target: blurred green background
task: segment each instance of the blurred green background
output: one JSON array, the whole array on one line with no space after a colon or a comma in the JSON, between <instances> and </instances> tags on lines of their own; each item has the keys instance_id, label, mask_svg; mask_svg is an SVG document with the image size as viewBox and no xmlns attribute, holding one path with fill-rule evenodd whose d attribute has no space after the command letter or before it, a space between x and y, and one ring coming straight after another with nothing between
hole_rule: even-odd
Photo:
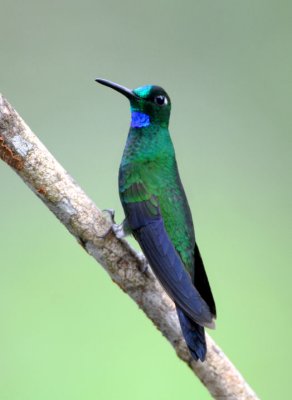
<instances>
[{"instance_id":1,"label":"blurred green background","mask_svg":"<svg viewBox=\"0 0 292 400\"><path fill-rule=\"evenodd\" d=\"M123 218L117 190L117 172L129 124L129 105L122 96L95 83L94 77L103 77L131 87L152 83L162 85L173 99L171 130L181 174L193 213L198 239L218 306L217 330L211 334L263 399L289 398L291 374L291 335L291 99L292 87L291 18L292 4L288 1L125 1L32 1L0 0L0 89L49 149L100 207L116 209L118 222ZM209 394L183 363L179 361L171 347L132 301L113 284L103 269L93 261L13 172L1 161L0 234L0 400L150 399L165 400L189 398L210 399Z\"/></svg>"}]
</instances>

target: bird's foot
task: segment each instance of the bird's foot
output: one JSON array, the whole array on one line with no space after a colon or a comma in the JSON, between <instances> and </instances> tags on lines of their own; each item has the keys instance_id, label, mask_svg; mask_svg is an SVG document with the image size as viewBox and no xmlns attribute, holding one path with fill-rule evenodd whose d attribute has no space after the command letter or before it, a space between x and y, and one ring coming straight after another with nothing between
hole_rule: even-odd
<instances>
[{"instance_id":1,"label":"bird's foot","mask_svg":"<svg viewBox=\"0 0 292 400\"><path fill-rule=\"evenodd\" d=\"M103 234L97 237L103 239L113 231L118 239L123 239L130 234L131 234L131 230L126 219L120 224L116 224L114 219L115 215L115 211L112 209L106 209L102 211L105 218L109 221L110 225ZM124 245L127 246L130 251L136 258L139 264L139 269L141 273L149 277L150 275L150 271L148 267L148 262L143 253L138 251L138 254L127 241L124 241Z\"/></svg>"},{"instance_id":2,"label":"bird's foot","mask_svg":"<svg viewBox=\"0 0 292 400\"><path fill-rule=\"evenodd\" d=\"M125 220L120 224L116 224L115 221L115 210L111 209L104 209L102 212L107 221L109 221L110 226L107 229L104 234L97 236L100 238L105 238L110 232L114 232L116 236L118 239L122 239L129 235L131 232L126 220Z\"/></svg>"},{"instance_id":3,"label":"bird's foot","mask_svg":"<svg viewBox=\"0 0 292 400\"><path fill-rule=\"evenodd\" d=\"M136 255L138 259L139 263L139 269L142 274L144 274L144 272L147 276L149 273L148 262L143 253L141 252L137 252Z\"/></svg>"},{"instance_id":4,"label":"bird's foot","mask_svg":"<svg viewBox=\"0 0 292 400\"><path fill-rule=\"evenodd\" d=\"M116 235L117 238L120 239L124 238L128 235L127 234L124 229L124 223L118 224L113 223L112 225L112 229Z\"/></svg>"}]
</instances>

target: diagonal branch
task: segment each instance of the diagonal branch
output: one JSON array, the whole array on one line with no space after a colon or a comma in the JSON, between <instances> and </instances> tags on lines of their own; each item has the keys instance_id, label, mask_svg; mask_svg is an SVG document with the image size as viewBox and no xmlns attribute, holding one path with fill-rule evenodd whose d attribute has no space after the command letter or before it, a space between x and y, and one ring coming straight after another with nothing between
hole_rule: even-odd
<instances>
[{"instance_id":1,"label":"diagonal branch","mask_svg":"<svg viewBox=\"0 0 292 400\"><path fill-rule=\"evenodd\" d=\"M108 234L104 239L100 238L108 229L109 223L102 213L70 176L48 151L7 101L0 94L0 158L13 168L14 170L65 226L90 255L94 257L98 263L102 265L109 274L114 282L133 299L173 346L178 356L188 365L207 388L215 399L257 399L256 395L248 385L240 374L213 340L207 334L207 343L208 349L207 358L204 363L193 361L182 337L174 304L165 293L151 271L146 274L140 271L140 260L136 252L130 247L126 241L117 239L114 233Z\"/></svg>"}]
</instances>

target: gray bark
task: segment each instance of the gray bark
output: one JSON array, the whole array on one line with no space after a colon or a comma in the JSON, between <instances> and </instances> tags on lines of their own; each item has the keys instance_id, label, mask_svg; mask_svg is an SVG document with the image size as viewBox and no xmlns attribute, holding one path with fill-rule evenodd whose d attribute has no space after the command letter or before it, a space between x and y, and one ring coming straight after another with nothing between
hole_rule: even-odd
<instances>
[{"instance_id":1,"label":"gray bark","mask_svg":"<svg viewBox=\"0 0 292 400\"><path fill-rule=\"evenodd\" d=\"M83 247L108 273L114 282L118 284L122 290L132 298L173 346L179 358L186 363L207 388L215 399L254 399L258 398L241 375L214 341L207 334L207 357L205 362L195 362L191 356L182 337L180 328L174 304L164 291L150 270L146 273L141 273L141 261L137 254L128 244L125 240L119 240L112 231L102 239L101 237L110 227L110 222L43 145L3 96L0 95L0 158L13 168L16 172L32 190L66 227Z\"/></svg>"}]
</instances>

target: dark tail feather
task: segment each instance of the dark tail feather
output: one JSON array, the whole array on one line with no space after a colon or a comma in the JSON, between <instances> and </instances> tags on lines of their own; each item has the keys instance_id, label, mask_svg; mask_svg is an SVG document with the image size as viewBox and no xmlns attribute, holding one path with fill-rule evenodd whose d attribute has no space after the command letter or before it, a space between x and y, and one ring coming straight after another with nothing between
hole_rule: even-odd
<instances>
[{"instance_id":1,"label":"dark tail feather","mask_svg":"<svg viewBox=\"0 0 292 400\"><path fill-rule=\"evenodd\" d=\"M193 357L196 361L199 359L204 362L206 355L206 344L204 328L191 320L188 316L184 314L182 310L177 306L177 311L182 331L184 337L190 351Z\"/></svg>"}]
</instances>

